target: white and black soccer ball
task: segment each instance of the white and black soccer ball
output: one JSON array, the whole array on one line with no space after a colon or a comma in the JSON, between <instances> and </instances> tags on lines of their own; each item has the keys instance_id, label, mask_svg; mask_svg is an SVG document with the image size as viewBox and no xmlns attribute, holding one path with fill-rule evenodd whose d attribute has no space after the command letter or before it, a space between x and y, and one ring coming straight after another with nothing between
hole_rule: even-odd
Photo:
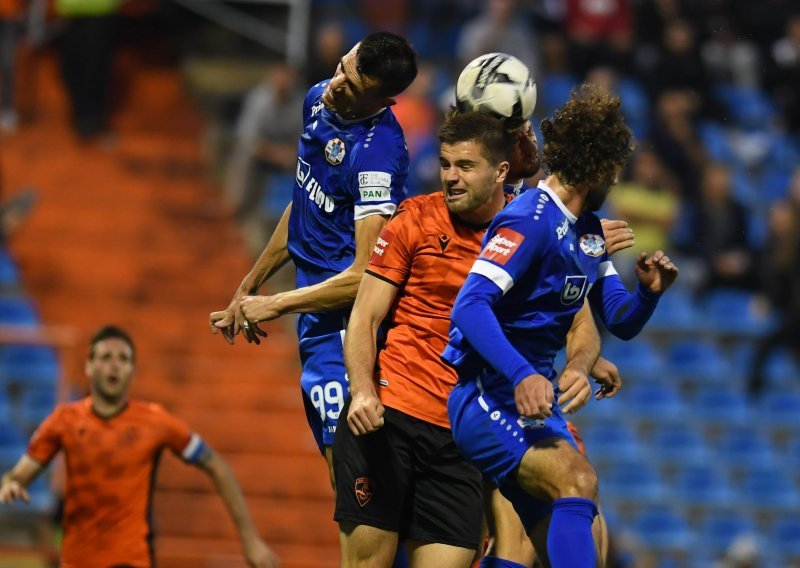
<instances>
[{"instance_id":1,"label":"white and black soccer ball","mask_svg":"<svg viewBox=\"0 0 800 568\"><path fill-rule=\"evenodd\" d=\"M503 121L508 128L520 127L533 113L537 98L537 91L533 76L527 66L514 56L502 53L488 53L480 56L469 63L460 74L456 86L456 102L458 109L462 112L478 111L494 116Z\"/></svg>"}]
</instances>

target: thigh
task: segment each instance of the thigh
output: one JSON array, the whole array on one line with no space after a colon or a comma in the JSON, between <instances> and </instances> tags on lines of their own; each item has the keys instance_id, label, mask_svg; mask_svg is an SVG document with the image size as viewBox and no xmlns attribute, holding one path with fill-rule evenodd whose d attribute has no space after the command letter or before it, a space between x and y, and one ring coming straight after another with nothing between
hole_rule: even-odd
<instances>
[{"instance_id":1,"label":"thigh","mask_svg":"<svg viewBox=\"0 0 800 568\"><path fill-rule=\"evenodd\" d=\"M406 545L408 552L410 568L428 568L432 567L441 568L471 568L475 555L475 549L454 546L438 543L426 543L415 541L407 541Z\"/></svg>"},{"instance_id":2,"label":"thigh","mask_svg":"<svg viewBox=\"0 0 800 568\"><path fill-rule=\"evenodd\" d=\"M333 447L333 462L337 487L334 519L341 524L346 522L358 525L364 525L399 533L408 518L409 496L413 473L411 466L412 461L406 438L398 433L397 425L387 416L383 427L372 433L360 436L354 435L344 420L335 437ZM346 414L349 404L349 400L342 411Z\"/></svg>"},{"instance_id":3,"label":"thigh","mask_svg":"<svg viewBox=\"0 0 800 568\"><path fill-rule=\"evenodd\" d=\"M387 415L393 419L395 415L408 425L407 433L414 437L415 463L413 489L409 522L403 534L407 539L427 543L437 543L476 551L481 541L483 512L482 479L479 471L464 459L456 447L449 430L417 419L388 408Z\"/></svg>"},{"instance_id":4,"label":"thigh","mask_svg":"<svg viewBox=\"0 0 800 568\"><path fill-rule=\"evenodd\" d=\"M394 560L398 543L398 536L396 532L381 529L374 527L346 522L340 525L341 568L390 568Z\"/></svg>"}]
</instances>

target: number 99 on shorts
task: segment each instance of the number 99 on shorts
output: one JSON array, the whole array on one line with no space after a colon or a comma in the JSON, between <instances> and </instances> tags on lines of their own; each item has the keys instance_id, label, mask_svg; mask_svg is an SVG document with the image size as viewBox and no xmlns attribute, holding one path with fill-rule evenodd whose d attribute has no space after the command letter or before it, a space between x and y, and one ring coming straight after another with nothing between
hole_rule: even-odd
<instances>
[{"instance_id":1,"label":"number 99 on shorts","mask_svg":"<svg viewBox=\"0 0 800 568\"><path fill-rule=\"evenodd\" d=\"M324 422L326 418L332 420L338 420L340 414L344 404L344 393L341 383L335 381L331 381L323 385L318 384L313 386L310 390L309 397L317 411Z\"/></svg>"}]
</instances>

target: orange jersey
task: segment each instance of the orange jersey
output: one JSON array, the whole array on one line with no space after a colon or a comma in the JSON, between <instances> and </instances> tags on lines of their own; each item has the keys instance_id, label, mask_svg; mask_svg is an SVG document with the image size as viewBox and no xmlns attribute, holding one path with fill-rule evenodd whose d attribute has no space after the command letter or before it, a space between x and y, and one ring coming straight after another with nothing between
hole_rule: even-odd
<instances>
[{"instance_id":1,"label":"orange jersey","mask_svg":"<svg viewBox=\"0 0 800 568\"><path fill-rule=\"evenodd\" d=\"M378 353L379 394L383 404L423 420L450 429L447 413L447 399L457 380L456 372L439 359L448 341L451 310L456 297L481 249L481 243L486 227L470 226L451 216L446 206L442 191L404 200L382 232L371 257L367 272L399 287L384 348Z\"/></svg>"},{"instance_id":2,"label":"orange jersey","mask_svg":"<svg viewBox=\"0 0 800 568\"><path fill-rule=\"evenodd\" d=\"M118 414L104 419L93 411L91 397L76 402L60 405L41 425L35 433L28 448L28 455L42 465L47 464L60 449L64 452L67 472L63 526L62 568L107 568L122 565L138 568L149 568L152 564L151 500L157 463L162 449L168 448L188 461L196 460L204 443L184 422L170 414L161 405L133 400Z\"/></svg>"}]
</instances>

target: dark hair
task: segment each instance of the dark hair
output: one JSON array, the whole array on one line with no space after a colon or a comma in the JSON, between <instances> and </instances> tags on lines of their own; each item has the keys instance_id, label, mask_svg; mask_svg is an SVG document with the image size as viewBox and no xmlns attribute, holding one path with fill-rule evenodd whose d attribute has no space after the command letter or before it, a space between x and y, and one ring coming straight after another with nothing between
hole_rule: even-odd
<instances>
[{"instance_id":1,"label":"dark hair","mask_svg":"<svg viewBox=\"0 0 800 568\"><path fill-rule=\"evenodd\" d=\"M401 36L388 32L376 32L365 37L359 44L356 56L357 71L380 82L380 96L393 96L405 90L413 81L417 74L416 53L407 40Z\"/></svg>"},{"instance_id":2,"label":"dark hair","mask_svg":"<svg viewBox=\"0 0 800 568\"><path fill-rule=\"evenodd\" d=\"M440 143L450 145L461 142L472 141L478 142L484 149L484 154L491 164L495 165L509 160L512 138L508 131L498 119L476 111L464 113L448 113L447 119L437 132Z\"/></svg>"},{"instance_id":3,"label":"dark hair","mask_svg":"<svg viewBox=\"0 0 800 568\"><path fill-rule=\"evenodd\" d=\"M597 187L610 186L619 167L623 166L633 151L634 143L633 134L625 122L620 108L620 99L599 86L585 83L573 90L570 99L556 111L553 117L543 120L541 126L543 138L542 156L546 171L557 175L565 185Z\"/></svg>"},{"instance_id":4,"label":"dark hair","mask_svg":"<svg viewBox=\"0 0 800 568\"><path fill-rule=\"evenodd\" d=\"M135 360L135 347L133 341L127 332L118 326L112 325L105 325L95 332L90 341L88 357L89 359L93 359L95 346L100 342L109 339L119 339L127 343L130 347L133 359Z\"/></svg>"}]
</instances>

